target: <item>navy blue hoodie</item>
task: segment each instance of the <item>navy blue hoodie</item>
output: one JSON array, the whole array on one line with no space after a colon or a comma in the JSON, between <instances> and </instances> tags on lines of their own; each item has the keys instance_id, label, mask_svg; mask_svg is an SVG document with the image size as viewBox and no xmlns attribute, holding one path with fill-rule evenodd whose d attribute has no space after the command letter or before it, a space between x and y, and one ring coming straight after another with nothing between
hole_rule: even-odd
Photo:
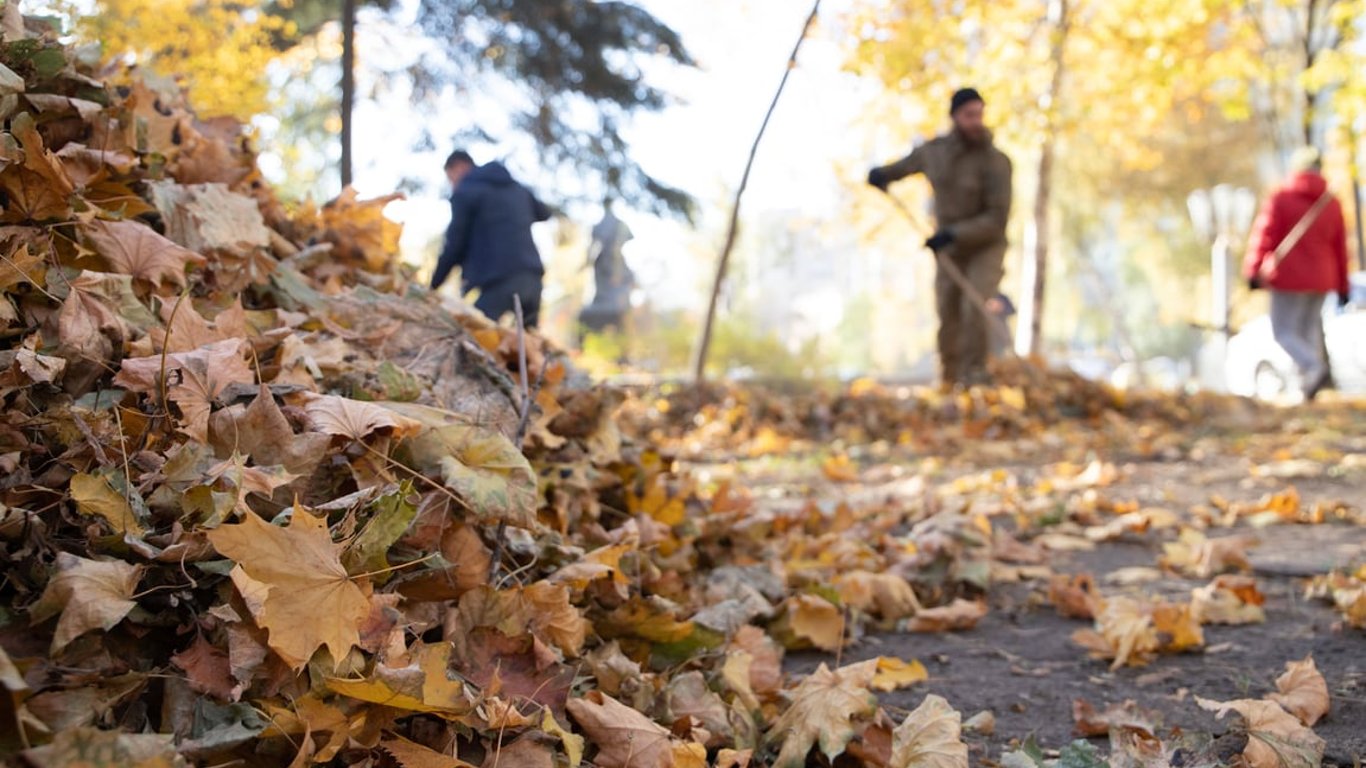
<instances>
[{"instance_id":1,"label":"navy blue hoodie","mask_svg":"<svg viewBox=\"0 0 1366 768\"><path fill-rule=\"evenodd\" d=\"M471 169L453 192L451 199L452 214L443 249L431 281L432 289L439 288L454 267L461 266L464 290L486 287L521 272L545 273L531 233L532 223L548 220L552 212L529 191L515 181L502 163L492 162Z\"/></svg>"}]
</instances>

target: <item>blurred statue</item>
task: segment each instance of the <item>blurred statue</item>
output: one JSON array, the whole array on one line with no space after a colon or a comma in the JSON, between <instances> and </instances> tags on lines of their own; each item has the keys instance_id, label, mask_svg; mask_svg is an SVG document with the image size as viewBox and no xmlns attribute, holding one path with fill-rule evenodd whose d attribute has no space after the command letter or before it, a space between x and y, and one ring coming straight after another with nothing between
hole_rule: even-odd
<instances>
[{"instance_id":1,"label":"blurred statue","mask_svg":"<svg viewBox=\"0 0 1366 768\"><path fill-rule=\"evenodd\" d=\"M627 224L616 217L612 210L612 203L610 199L604 202L603 218L592 228L592 240L588 256L593 269L594 289L593 300L580 312L580 322L585 331L600 332L610 329L624 330L631 307L631 295L636 285L634 275L627 264L622 253L623 245L634 237Z\"/></svg>"}]
</instances>

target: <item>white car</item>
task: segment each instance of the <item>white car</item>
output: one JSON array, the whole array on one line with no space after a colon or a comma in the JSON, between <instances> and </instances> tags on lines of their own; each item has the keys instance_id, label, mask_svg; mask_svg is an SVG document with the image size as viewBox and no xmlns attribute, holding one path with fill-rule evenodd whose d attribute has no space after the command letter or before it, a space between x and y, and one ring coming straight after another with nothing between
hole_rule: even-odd
<instances>
[{"instance_id":1,"label":"white car","mask_svg":"<svg viewBox=\"0 0 1366 768\"><path fill-rule=\"evenodd\" d=\"M1299 385L1296 369L1288 355L1274 340L1269 316L1261 316L1249 323L1229 340L1225 365L1226 383L1231 393L1271 400L1294 394ZM1340 392L1352 394L1366 394L1366 309L1352 309L1339 313L1335 308L1335 302L1329 302L1330 308L1325 310L1324 327L1334 382Z\"/></svg>"}]
</instances>

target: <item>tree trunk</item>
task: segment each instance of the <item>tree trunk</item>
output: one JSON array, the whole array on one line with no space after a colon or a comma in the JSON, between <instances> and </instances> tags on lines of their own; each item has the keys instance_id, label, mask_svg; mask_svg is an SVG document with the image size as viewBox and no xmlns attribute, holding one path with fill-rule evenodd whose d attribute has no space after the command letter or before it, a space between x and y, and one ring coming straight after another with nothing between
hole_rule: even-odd
<instances>
[{"instance_id":1,"label":"tree trunk","mask_svg":"<svg viewBox=\"0 0 1366 768\"><path fill-rule=\"evenodd\" d=\"M1358 270L1366 271L1366 237L1363 230L1362 211L1363 206L1361 182L1356 168L1355 151L1353 151L1353 167L1352 181L1355 225L1357 262Z\"/></svg>"},{"instance_id":2,"label":"tree trunk","mask_svg":"<svg viewBox=\"0 0 1366 768\"><path fill-rule=\"evenodd\" d=\"M1065 49L1069 26L1069 0L1053 0L1049 13L1052 24L1052 44L1050 57L1053 69L1046 97L1047 120L1039 157L1036 189L1034 199L1032 226L1033 235L1030 254L1032 283L1028 288L1026 314L1030 323L1020 331L1026 334L1022 352L1032 356L1042 354L1043 328L1048 259L1050 243L1048 214L1050 209L1052 172L1056 153L1057 129L1056 112L1065 72Z\"/></svg>"},{"instance_id":3,"label":"tree trunk","mask_svg":"<svg viewBox=\"0 0 1366 768\"><path fill-rule=\"evenodd\" d=\"M739 216L741 199L747 185L758 148L790 75L796 65L797 56L817 16L821 0L815 0L798 39L791 52L782 77L751 147L743 173L733 201L726 239L719 257L702 330L700 334L693 363L693 377L696 384L704 381L706 368L720 293L727 273L729 259L738 235Z\"/></svg>"},{"instance_id":4,"label":"tree trunk","mask_svg":"<svg viewBox=\"0 0 1366 768\"><path fill-rule=\"evenodd\" d=\"M1360 174L1360 152L1361 138L1358 133L1356 119L1347 120L1347 136L1349 148L1348 154L1353 197L1353 203L1356 243L1357 269L1366 271L1366 234L1362 218L1363 209L1362 188Z\"/></svg>"},{"instance_id":5,"label":"tree trunk","mask_svg":"<svg viewBox=\"0 0 1366 768\"><path fill-rule=\"evenodd\" d=\"M355 95L355 52L356 10L357 0L342 0L342 40L343 44L341 62L341 152L340 171L341 184L344 189L352 184L353 176L353 114Z\"/></svg>"}]
</instances>

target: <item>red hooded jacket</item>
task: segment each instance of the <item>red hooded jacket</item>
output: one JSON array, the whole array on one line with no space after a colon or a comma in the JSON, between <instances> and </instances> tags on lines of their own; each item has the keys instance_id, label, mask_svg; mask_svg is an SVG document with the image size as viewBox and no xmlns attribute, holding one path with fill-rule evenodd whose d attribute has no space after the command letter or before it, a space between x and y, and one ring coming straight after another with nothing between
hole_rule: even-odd
<instances>
[{"instance_id":1,"label":"red hooded jacket","mask_svg":"<svg viewBox=\"0 0 1366 768\"><path fill-rule=\"evenodd\" d=\"M1297 292L1345 293L1349 290L1346 230L1340 202L1332 198L1279 265L1275 265L1275 250L1327 190L1327 181L1319 173L1303 172L1294 175L1267 200L1254 226L1244 267L1244 276L1249 279L1259 277L1264 284L1275 290Z\"/></svg>"}]
</instances>

